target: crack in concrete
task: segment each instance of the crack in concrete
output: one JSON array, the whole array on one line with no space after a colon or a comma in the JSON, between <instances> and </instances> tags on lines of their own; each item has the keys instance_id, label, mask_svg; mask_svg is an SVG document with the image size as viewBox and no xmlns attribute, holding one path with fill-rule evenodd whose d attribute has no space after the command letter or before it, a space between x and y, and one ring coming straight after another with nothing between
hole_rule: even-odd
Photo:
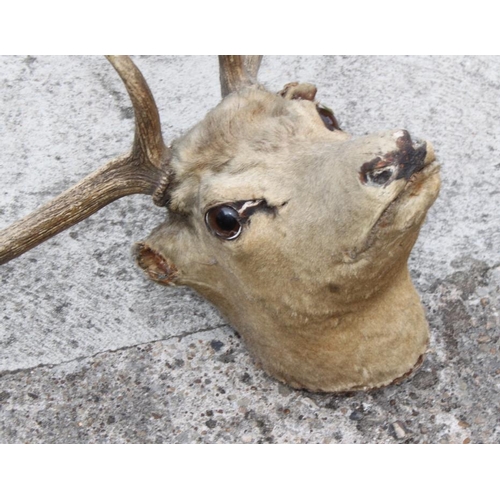
<instances>
[{"instance_id":1,"label":"crack in concrete","mask_svg":"<svg viewBox=\"0 0 500 500\"><path fill-rule=\"evenodd\" d=\"M50 368L50 369L65 365L77 361L89 360L105 353L115 353L154 343L163 342L173 339L178 339L180 340L186 337L200 333L212 331L220 328L230 326L226 323L222 323L217 325L175 335L160 339L143 342L114 349L109 349L97 352L91 355L85 356L80 356L57 363L43 363L30 367L21 368L13 370L6 370L0 371L0 378L9 375L31 371L40 368Z\"/></svg>"}]
</instances>

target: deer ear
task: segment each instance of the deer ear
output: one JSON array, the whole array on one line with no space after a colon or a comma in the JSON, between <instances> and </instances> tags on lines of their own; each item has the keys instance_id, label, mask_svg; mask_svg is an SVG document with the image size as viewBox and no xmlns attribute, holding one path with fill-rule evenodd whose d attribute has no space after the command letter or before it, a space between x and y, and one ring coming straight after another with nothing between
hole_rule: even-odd
<instances>
[{"instance_id":1,"label":"deer ear","mask_svg":"<svg viewBox=\"0 0 500 500\"><path fill-rule=\"evenodd\" d=\"M164 257L145 242L139 242L134 245L133 252L136 261L139 266L146 274L150 279L160 284L167 285L175 285L176 282L179 276L179 271L170 260Z\"/></svg>"}]
</instances>

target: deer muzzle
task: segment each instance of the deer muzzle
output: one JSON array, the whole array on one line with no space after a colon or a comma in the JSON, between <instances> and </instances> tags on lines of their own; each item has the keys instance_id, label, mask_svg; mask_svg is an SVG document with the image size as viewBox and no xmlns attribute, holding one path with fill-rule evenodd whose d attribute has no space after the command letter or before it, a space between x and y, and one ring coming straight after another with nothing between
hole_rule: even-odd
<instances>
[{"instance_id":1,"label":"deer muzzle","mask_svg":"<svg viewBox=\"0 0 500 500\"><path fill-rule=\"evenodd\" d=\"M396 149L388 153L377 156L362 165L360 171L360 178L363 183L372 186L378 186L382 187L386 186L395 180L402 179L410 180L413 175L421 171L435 160L434 152L431 144L424 141L412 141L410 134L405 130L397 130L393 135L396 145Z\"/></svg>"}]
</instances>

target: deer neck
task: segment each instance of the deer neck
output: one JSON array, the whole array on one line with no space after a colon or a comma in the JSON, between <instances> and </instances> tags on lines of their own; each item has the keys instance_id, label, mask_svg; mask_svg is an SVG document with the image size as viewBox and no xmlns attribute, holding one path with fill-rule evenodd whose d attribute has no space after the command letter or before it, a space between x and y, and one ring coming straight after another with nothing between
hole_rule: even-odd
<instances>
[{"instance_id":1,"label":"deer neck","mask_svg":"<svg viewBox=\"0 0 500 500\"><path fill-rule=\"evenodd\" d=\"M295 387L314 391L335 392L371 389L388 385L408 375L420 365L428 344L429 332L423 308L418 295L411 281L408 270L405 266L389 286L347 312L316 321L313 316L299 325L283 325L276 314L259 315L262 319L252 331L246 331L245 314L257 316L254 310L248 310L237 318L231 317L231 321L239 330L251 350L267 372L272 376Z\"/></svg>"}]
</instances>

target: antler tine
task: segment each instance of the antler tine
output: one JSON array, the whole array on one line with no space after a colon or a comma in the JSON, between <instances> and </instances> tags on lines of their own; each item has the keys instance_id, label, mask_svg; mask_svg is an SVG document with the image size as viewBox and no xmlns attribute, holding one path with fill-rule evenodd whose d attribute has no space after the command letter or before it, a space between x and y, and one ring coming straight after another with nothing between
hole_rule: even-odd
<instances>
[{"instance_id":1,"label":"antler tine","mask_svg":"<svg viewBox=\"0 0 500 500\"><path fill-rule=\"evenodd\" d=\"M162 198L169 178L168 165L170 154L162 139L160 122L157 108L150 90L144 78L131 59L125 56L108 56L109 60L124 82L132 102L136 119L135 136L132 151L126 155L113 160L56 198L29 215L0 232L0 265L20 255L62 231L80 222L110 203L122 197L133 194L151 194L156 204L162 204Z\"/></svg>"},{"instance_id":2,"label":"antler tine","mask_svg":"<svg viewBox=\"0 0 500 500\"><path fill-rule=\"evenodd\" d=\"M236 55L219 55L220 78L222 98L230 93L239 89L256 83L257 79L257 75L262 58L262 56L248 55L250 56Z\"/></svg>"},{"instance_id":3,"label":"antler tine","mask_svg":"<svg viewBox=\"0 0 500 500\"><path fill-rule=\"evenodd\" d=\"M160 119L157 107L149 87L142 74L129 57L125 56L113 56L109 55L105 57L113 66L122 80L126 88L134 108L136 129L134 141L139 144L134 144L134 149L138 148L147 154L147 156L154 165L158 165L162 162L164 154L168 151L163 141Z\"/></svg>"}]
</instances>

